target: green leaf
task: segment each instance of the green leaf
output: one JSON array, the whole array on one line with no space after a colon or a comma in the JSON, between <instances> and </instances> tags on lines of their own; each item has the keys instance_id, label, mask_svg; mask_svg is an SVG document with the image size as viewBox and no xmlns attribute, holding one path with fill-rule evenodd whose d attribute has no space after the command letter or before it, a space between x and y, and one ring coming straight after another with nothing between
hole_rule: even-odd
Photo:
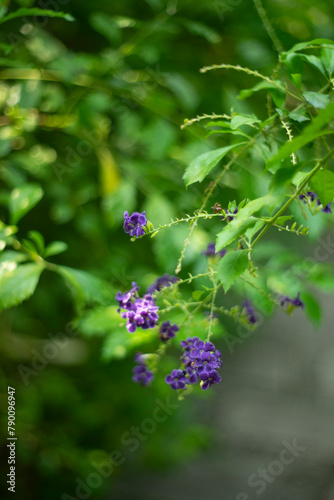
<instances>
[{"instance_id":1,"label":"green leaf","mask_svg":"<svg viewBox=\"0 0 334 500\"><path fill-rule=\"evenodd\" d=\"M284 85L280 80L275 80L276 84L271 82L263 81L260 82L250 89L245 89L240 91L238 98L239 100L243 100L247 98L256 92L263 90L268 90L271 94L276 106L279 108L285 103L286 98L286 94L284 90L278 87Z\"/></svg>"},{"instance_id":2,"label":"green leaf","mask_svg":"<svg viewBox=\"0 0 334 500\"><path fill-rule=\"evenodd\" d=\"M234 115L230 122L231 129L234 130L238 128L243 125L252 125L256 123L261 123L261 121L257 119L256 115L252 115L236 114L238 115Z\"/></svg>"},{"instance_id":3,"label":"green leaf","mask_svg":"<svg viewBox=\"0 0 334 500\"><path fill-rule=\"evenodd\" d=\"M9 208L11 219L11 223L15 224L28 212L40 201L44 194L42 188L37 184L24 184L21 186L17 187L11 192L9 202Z\"/></svg>"},{"instance_id":4,"label":"green leaf","mask_svg":"<svg viewBox=\"0 0 334 500\"><path fill-rule=\"evenodd\" d=\"M293 111L288 114L289 118L300 123L305 121L309 121L310 119L303 110L299 110L297 111Z\"/></svg>"},{"instance_id":5,"label":"green leaf","mask_svg":"<svg viewBox=\"0 0 334 500\"><path fill-rule=\"evenodd\" d=\"M243 208L238 212L233 220L227 224L221 232L217 234L216 247L217 252L223 248L230 244L234 241L246 231L249 227L254 225L258 219L250 217L256 212L266 205L270 205L273 200L271 196L266 196L251 201Z\"/></svg>"},{"instance_id":6,"label":"green leaf","mask_svg":"<svg viewBox=\"0 0 334 500\"><path fill-rule=\"evenodd\" d=\"M294 217L291 215L289 216L282 216L277 218L275 223L278 225L284 226L286 221L291 219Z\"/></svg>"},{"instance_id":7,"label":"green leaf","mask_svg":"<svg viewBox=\"0 0 334 500\"><path fill-rule=\"evenodd\" d=\"M183 177L185 180L187 186L195 182L201 182L210 172L225 155L230 151L246 143L244 142L231 145L208 152L201 155L192 161L186 170Z\"/></svg>"},{"instance_id":8,"label":"green leaf","mask_svg":"<svg viewBox=\"0 0 334 500\"><path fill-rule=\"evenodd\" d=\"M117 325L123 321L121 315L117 311L117 306L109 306L107 307L99 307L90 311L84 316L79 320L79 328L82 333L88 337L96 336L100 336L115 331L115 325Z\"/></svg>"},{"instance_id":9,"label":"green leaf","mask_svg":"<svg viewBox=\"0 0 334 500\"><path fill-rule=\"evenodd\" d=\"M0 19L0 24L9 21L13 19L22 17L31 16L51 17L56 18L54 17L62 18L68 21L73 21L75 20L73 16L69 14L62 12L57 12L52 10L48 10L37 8L21 8L13 12L12 12L6 16Z\"/></svg>"},{"instance_id":10,"label":"green leaf","mask_svg":"<svg viewBox=\"0 0 334 500\"><path fill-rule=\"evenodd\" d=\"M44 251L44 239L42 235L37 231L32 230L28 232L28 236L34 243L36 247L37 253L42 256Z\"/></svg>"},{"instance_id":11,"label":"green leaf","mask_svg":"<svg viewBox=\"0 0 334 500\"><path fill-rule=\"evenodd\" d=\"M324 48L321 51L321 60L323 65L329 76L331 76L334 72L334 49Z\"/></svg>"},{"instance_id":12,"label":"green leaf","mask_svg":"<svg viewBox=\"0 0 334 500\"><path fill-rule=\"evenodd\" d=\"M60 241L54 241L49 244L46 248L44 255L45 258L50 256L57 255L64 252L68 249L68 245L64 242Z\"/></svg>"},{"instance_id":13,"label":"green leaf","mask_svg":"<svg viewBox=\"0 0 334 500\"><path fill-rule=\"evenodd\" d=\"M318 197L322 204L324 206L333 201L334 197L334 173L326 169L322 169L316 173L312 178L309 183L312 190L313 190L317 193Z\"/></svg>"},{"instance_id":14,"label":"green leaf","mask_svg":"<svg viewBox=\"0 0 334 500\"><path fill-rule=\"evenodd\" d=\"M221 259L218 265L218 275L221 282L222 282L225 293L228 291L235 281L248 267L248 260L247 251L243 250L238 250L227 254L223 259Z\"/></svg>"},{"instance_id":15,"label":"green leaf","mask_svg":"<svg viewBox=\"0 0 334 500\"><path fill-rule=\"evenodd\" d=\"M334 41L329 39L321 38L317 39L305 42L301 42L294 45L289 51L281 53L281 58L282 56L284 57L288 54L292 52L296 52L304 49L310 46L317 45L321 46L322 45L334 45Z\"/></svg>"},{"instance_id":16,"label":"green leaf","mask_svg":"<svg viewBox=\"0 0 334 500\"><path fill-rule=\"evenodd\" d=\"M79 303L86 302L92 302L105 303L113 298L113 294L111 293L111 289L108 283L103 281L87 272L80 270L64 266L56 266L55 271L59 273L65 280L74 294L74 296Z\"/></svg>"},{"instance_id":17,"label":"green leaf","mask_svg":"<svg viewBox=\"0 0 334 500\"><path fill-rule=\"evenodd\" d=\"M305 61L311 65L312 66L316 68L320 71L322 75L326 77L326 73L323 65L320 58L317 57L313 55L298 54L298 57L302 58L300 59L304 61Z\"/></svg>"},{"instance_id":18,"label":"green leaf","mask_svg":"<svg viewBox=\"0 0 334 500\"><path fill-rule=\"evenodd\" d=\"M316 92L304 91L303 94L304 98L313 106L316 108L320 109L324 109L327 105L329 102L329 95L327 94L322 94L318 92Z\"/></svg>"},{"instance_id":19,"label":"green leaf","mask_svg":"<svg viewBox=\"0 0 334 500\"><path fill-rule=\"evenodd\" d=\"M329 130L321 131L324 126L331 122L334 117L334 103L330 103L326 108L320 111L311 124L308 125L299 136L288 142L281 148L275 156L268 160L267 165L268 169L274 166L278 162L286 158L308 143L314 140L318 137L322 135L328 134L334 132Z\"/></svg>"},{"instance_id":20,"label":"green leaf","mask_svg":"<svg viewBox=\"0 0 334 500\"><path fill-rule=\"evenodd\" d=\"M29 264L23 264L17 267L15 260L2 262L0 266L0 310L14 306L29 298L34 292L38 283L40 275L44 269L44 265L35 263Z\"/></svg>"},{"instance_id":21,"label":"green leaf","mask_svg":"<svg viewBox=\"0 0 334 500\"><path fill-rule=\"evenodd\" d=\"M301 298L305 304L305 313L316 326L320 326L322 318L322 312L319 301L315 299L315 297L311 294L307 292L302 292L301 294Z\"/></svg>"}]
</instances>

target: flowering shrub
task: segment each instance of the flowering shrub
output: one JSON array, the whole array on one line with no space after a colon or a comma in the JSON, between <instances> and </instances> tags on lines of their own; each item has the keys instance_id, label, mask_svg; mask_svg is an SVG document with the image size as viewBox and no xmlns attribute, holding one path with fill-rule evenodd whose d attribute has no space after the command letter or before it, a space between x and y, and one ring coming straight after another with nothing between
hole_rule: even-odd
<instances>
[{"instance_id":1,"label":"flowering shrub","mask_svg":"<svg viewBox=\"0 0 334 500\"><path fill-rule=\"evenodd\" d=\"M90 98L86 103L88 127L101 125L102 140L93 149L100 164L103 217L97 209L84 220L80 219L81 202L93 200L99 190L85 186L74 197L78 207L77 224L86 242L86 233L95 234L102 219L114 229L123 224L124 234L118 233L111 246L103 234L97 247L93 265L101 277L49 260L67 250L68 244L58 240L47 243L39 231L33 230L21 237L21 221L47 194L54 219L65 225L72 216L71 190L60 183L69 168L56 168L57 186L51 180L45 190L40 186L49 169L39 171L37 165L52 163L55 155L40 154L39 146L24 159L15 153L26 141L20 135L30 130L23 111L16 128L4 136L18 137L10 160L24 167L36 180L24 182L26 174L15 170L6 176L8 188L1 196L8 213L0 222L0 308L5 309L19 304L32 296L44 271L58 274L70 288L76 308L76 322L83 335L106 335L103 354L106 359L121 358L139 350L147 352L136 355L132 381L145 386L152 384L156 373L174 390L184 391L196 385L205 390L221 381L222 355L212 342L222 342L222 353L229 342L231 328L237 338L241 328L250 333L278 308L289 314L301 308L316 325L320 322L321 308L312 290L314 286L331 291L334 282L332 270L325 262L332 251L330 244L325 247L326 255L322 263L290 251L290 243L283 238L279 243L274 232L286 232L288 237L318 239L333 222L332 207L334 189L332 125L334 118L332 94L334 83L334 42L325 38L298 43L285 52L261 9L260 15L277 52L278 63L266 72L226 63L203 67L201 71L204 84L207 72L233 71L244 76L250 88L240 89L230 108L184 120L181 129L186 132L196 126L196 138L174 145L173 133L164 123L145 135L145 120L136 125L140 111L128 117L132 129L114 140L123 159L132 147L127 141L136 129L138 141L150 151L152 167L147 167L148 176L134 174L139 165L145 172L146 154L129 167L124 160L119 170L108 144L105 126L113 120L100 120L100 110L108 110L102 90L94 109L95 87L85 89ZM191 94L188 82L184 86L171 75L159 75L154 78L170 91L176 92L181 103ZM123 66L124 89L133 82L146 81L148 76ZM123 87L103 74L98 80L107 97ZM80 87L100 75L101 61L97 61L96 73L81 75L75 81ZM68 84L73 77L54 73L52 63L45 78ZM99 251L111 261L113 281L108 283L107 267L100 270ZM4 125L16 114L14 89L5 112ZM35 79L27 66L22 73L10 72L13 79ZM41 113L38 120L47 128L54 118ZM175 349L181 349L181 367L170 358ZM52 206L54 193L68 198L67 202ZM113 253L118 237L127 243L114 257ZM62 127L76 133L70 116ZM163 137L169 149L169 157L165 164ZM180 194L180 167L186 189ZM34 169L30 166L34 155L41 156ZM57 105L42 102L43 111ZM2 24L20 15L2 17ZM266 106L256 104L256 99L263 97ZM60 11L56 17L73 20ZM142 185L137 198L135 182ZM139 282L146 293L139 295ZM54 67L63 67L61 57ZM148 98L148 109L156 106ZM128 173L120 180L122 168ZM35 45L44 46L43 38ZM126 268L126 259L133 262ZM72 67L69 57L66 67Z\"/></svg>"},{"instance_id":2,"label":"flowering shrub","mask_svg":"<svg viewBox=\"0 0 334 500\"><path fill-rule=\"evenodd\" d=\"M185 171L184 178L187 186L204 181L209 175L213 179L207 188L200 209L195 212L157 227L147 220L145 212L124 213L124 230L136 240L145 236L156 237L159 232L182 223L189 223L189 234L184 243L175 273L180 273L188 246L200 221L214 223L216 241L208 244L201 254L208 258L208 268L206 272L181 279L165 274L147 289L149 294L133 302L128 299L136 293L137 287L124 295L118 293L116 298L126 311L122 313L130 333L138 327L153 328L157 325L156 339L166 344L173 337L182 348L181 367L173 370L165 379L172 389L183 391L199 380L203 391L220 382L221 354L210 341L218 312L231 317L238 323L244 322L252 329L259 323L256 310L248 297L238 306L228 310L217 304L220 291L227 293L232 286L242 282L245 290L256 299L262 294L270 306L264 312L269 315L277 306L290 313L296 308L306 309L311 318L316 320L318 312L314 300L306 290L307 274L294 285L290 292L287 282L270 281L270 272L256 259L256 248L269 229L276 229L297 235L307 236L310 228L300 224L297 208L304 214L301 203L308 206L312 217L316 217L319 210L327 215L332 214L331 205L334 195L334 174L328 167L334 151L327 138L334 115L334 103L330 103L329 87L334 84L331 77L334 66L334 43L329 40L320 39L292 47L289 51L279 53L280 61L271 78L246 68L224 64L203 68L202 73L212 70L229 69L243 72L262 80L258 85L240 92L239 99L245 99L262 90L268 91L268 118L264 121L254 114L241 113L204 115L185 121L183 128L205 120L211 134L231 134L233 138L230 144L203 154L192 161ZM260 152L258 159L260 166L250 167L262 174L263 179L259 197L230 201L226 210L222 208L222 200L216 198L216 188L224 183L228 172L241 161L254 158L255 150ZM317 66L328 84L315 92L304 91L300 69L300 61ZM184 338L189 332L188 323L190 318L202 308L207 317L207 333L203 333L201 339L197 336ZM181 299L180 286L205 277L211 285L204 285L193 293L194 301ZM157 310L162 316L177 308L185 313L181 323L172 325L169 319L159 326ZM278 149L277 142L278 126L287 134L287 142ZM305 160L304 146L316 148L314 158ZM320 52L320 56L307 56L302 52L311 49ZM290 82L278 79L283 67ZM226 156L230 157L220 169L213 170ZM159 360L166 349L158 348L155 354ZM215 203L207 213L206 207L212 197Z\"/></svg>"}]
</instances>

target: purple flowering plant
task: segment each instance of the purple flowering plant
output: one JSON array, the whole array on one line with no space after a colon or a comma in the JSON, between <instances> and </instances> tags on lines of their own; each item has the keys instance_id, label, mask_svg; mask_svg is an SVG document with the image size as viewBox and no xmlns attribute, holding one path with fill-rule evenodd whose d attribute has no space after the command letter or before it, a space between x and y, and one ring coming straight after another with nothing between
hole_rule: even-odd
<instances>
[{"instance_id":1,"label":"purple flowering plant","mask_svg":"<svg viewBox=\"0 0 334 500\"><path fill-rule=\"evenodd\" d=\"M272 77L239 65L223 64L201 68L203 75L210 72L237 71L256 79L261 84L240 91L239 100L249 99L250 109L254 92L265 92L268 105L260 112L254 108L254 112L227 110L223 113L206 114L185 120L180 129L205 126L209 143L208 150L188 162L183 171L184 197L180 194L181 175L165 173L169 186L155 184L151 177L138 197L127 196L122 200L123 230L129 241L127 250L132 259L132 265L118 268L119 285L114 306L107 305L104 318L111 322L117 333L109 337L105 351L110 357L119 358L137 352L132 377L134 382L144 386L153 386L161 379L173 390L190 392L189 388L212 389L222 380L222 362L230 336L244 338L276 310L282 313L306 314L315 324L319 323L320 307L313 292L314 285L326 287L333 276L332 269L313 258L307 261L306 244L299 254L294 248L294 242L303 238L312 242L333 225L332 204L334 196L333 147L331 134L334 117L334 103L330 102L331 74L325 68L330 56L319 39L309 45L292 47L288 53L280 51L278 68L273 68ZM302 75L297 79L293 61L301 57L304 65L309 63L303 51L309 50L319 59L318 68L323 67L327 84L310 94L305 88ZM327 245L325 249L328 258L332 249ZM327 40L333 54L334 43ZM89 321L83 321L83 328L88 328Z\"/></svg>"},{"instance_id":2,"label":"purple flowering plant","mask_svg":"<svg viewBox=\"0 0 334 500\"><path fill-rule=\"evenodd\" d=\"M180 216L161 222L156 211L124 212L124 230L138 246L142 238L151 238L168 261L175 242L171 233L183 226L189 226L181 244L178 240L178 256L159 277L146 284L146 294L139 296L139 288L134 281L129 292L117 293L118 311L130 336L149 329L153 348L146 356L153 355L154 363L149 366L138 357L133 380L147 386L153 379L153 372L159 374L173 390L184 391L194 386L207 390L221 381L222 359L232 320L237 334L240 328L252 331L262 323L262 318L270 315L276 308L290 314L297 309L304 310L314 322L318 323L318 306L307 281L317 280L319 268L301 270L292 254L284 258L282 254L274 252L270 246L270 236L283 231L290 234L291 238L316 233L318 216L325 218L323 224L331 222L331 206L334 196L334 174L330 169L334 148L324 139L325 148L315 151L312 160L304 161L301 148L315 139L325 123L329 124L334 118L334 103L311 111L318 115L312 128L302 124L311 118L307 97L303 93L303 87L295 83L295 89L291 91L287 81L282 83L243 67L223 65L202 68L202 72L230 69L244 72L270 83L267 90L271 109L268 118L264 120L257 116L233 112L229 115L204 115L186 121L181 128L207 121L206 127L216 134L230 130L233 140L194 159L187 167L183 176L187 188L197 183L206 183L200 208L189 214L180 212ZM235 200L228 200L222 189L231 179L242 184L246 197ZM181 351L180 362L175 364L169 373L164 373L163 357L177 348ZM274 128L280 128L284 143L281 147L269 145L274 139ZM250 189L253 172L261 181L261 189ZM287 96L296 100L295 109L287 110L284 105ZM254 164L254 146L262 152L262 160ZM236 305L229 307L225 298L226 293L233 294ZM288 61L282 53L280 64L293 74ZM250 174L246 174L238 167L248 161ZM217 348L214 338L223 343L222 354ZM310 208L311 214L305 214L305 204ZM248 89L247 98L252 95L254 89ZM156 244L163 237L164 245ZM146 213L156 224L146 219ZM245 99L246 91L239 95ZM171 236L162 237L168 231ZM309 225L304 225L305 217ZM194 263L188 268L192 258Z\"/></svg>"}]
</instances>

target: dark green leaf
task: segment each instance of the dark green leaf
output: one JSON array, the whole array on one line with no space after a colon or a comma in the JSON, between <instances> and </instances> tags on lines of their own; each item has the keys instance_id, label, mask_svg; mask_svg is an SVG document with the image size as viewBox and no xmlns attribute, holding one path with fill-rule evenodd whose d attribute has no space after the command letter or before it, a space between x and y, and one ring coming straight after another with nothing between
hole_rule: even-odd
<instances>
[{"instance_id":1,"label":"dark green leaf","mask_svg":"<svg viewBox=\"0 0 334 500\"><path fill-rule=\"evenodd\" d=\"M17 18L29 16L48 17L55 17L62 18L68 21L73 21L75 20L72 15L62 12L57 12L52 10L48 10L37 8L21 8L13 12L12 12L6 16L0 19L0 24L11 20Z\"/></svg>"}]
</instances>

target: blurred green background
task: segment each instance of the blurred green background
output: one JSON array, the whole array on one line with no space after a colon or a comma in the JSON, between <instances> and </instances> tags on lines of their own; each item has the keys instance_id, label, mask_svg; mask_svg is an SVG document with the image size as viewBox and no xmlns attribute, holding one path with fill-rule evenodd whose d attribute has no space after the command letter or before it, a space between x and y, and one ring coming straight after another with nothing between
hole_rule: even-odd
<instances>
[{"instance_id":1,"label":"blurred green background","mask_svg":"<svg viewBox=\"0 0 334 500\"><path fill-rule=\"evenodd\" d=\"M20 7L50 8L72 14L74 22L56 18L24 17L15 19L1 26L0 44L0 189L1 219L8 222L8 192L26 182L37 182L44 190L43 200L19 222L19 236L24 238L31 229L42 233L47 243L56 240L67 242L68 251L52 258L54 263L88 271L105 282L109 302L118 290L126 290L133 279L144 289L165 272L173 274L188 229L183 225L133 244L122 230L123 211L145 211L155 225L194 211L201 203L204 187L197 184L186 190L182 176L190 160L219 142L215 138L205 141L206 132L199 124L180 130L184 119L204 113L255 112L265 120L264 95L254 95L252 102L236 100L240 90L256 83L251 76L227 71L200 75L200 67L221 62L245 65L269 75L278 60L272 44L252 3L245 0L229 1L126 0L121 2L61 0L39 2L23 0L3 2L12 12ZM131 483L132 478L172 471L177 471L216 450L217 431L211 420L217 410L216 393L194 395L179 403L160 375L148 389L130 383L136 341L130 346L128 358L118 342L112 315L107 327L85 312L61 277L46 270L33 296L21 305L3 312L0 319L1 407L7 409L7 384L16 387L17 423L17 498L58 500L65 493L75 497L76 478L84 479L93 472L92 463L104 461L113 450L121 450L125 457L124 465L115 466L112 477L93 488L93 498L161 498L158 485L150 497L143 482L137 491L126 492L116 484ZM327 1L268 1L264 2L285 50L297 42L320 37L334 39L334 5ZM132 454L121 440L121 436L150 417L159 400L168 398L179 406ZM257 192L260 180L244 169L242 178L233 172L229 174L229 188L216 191L222 205ZM183 272L200 272L205 266L205 258L197 258L213 235L201 225L188 251ZM17 365L29 366L56 337L59 341L57 354L23 381ZM215 486L219 477L208 479L208 494L194 491L191 498L235 498L241 487L236 480L228 495ZM326 223L320 213L314 231L315 240ZM163 374L176 364L173 357L164 360ZM170 493L168 498L189 498L180 490ZM4 471L8 467L4 450ZM261 342L256 335L251 344ZM1 426L6 428L5 414ZM318 496L330 500L334 497Z\"/></svg>"}]
</instances>

